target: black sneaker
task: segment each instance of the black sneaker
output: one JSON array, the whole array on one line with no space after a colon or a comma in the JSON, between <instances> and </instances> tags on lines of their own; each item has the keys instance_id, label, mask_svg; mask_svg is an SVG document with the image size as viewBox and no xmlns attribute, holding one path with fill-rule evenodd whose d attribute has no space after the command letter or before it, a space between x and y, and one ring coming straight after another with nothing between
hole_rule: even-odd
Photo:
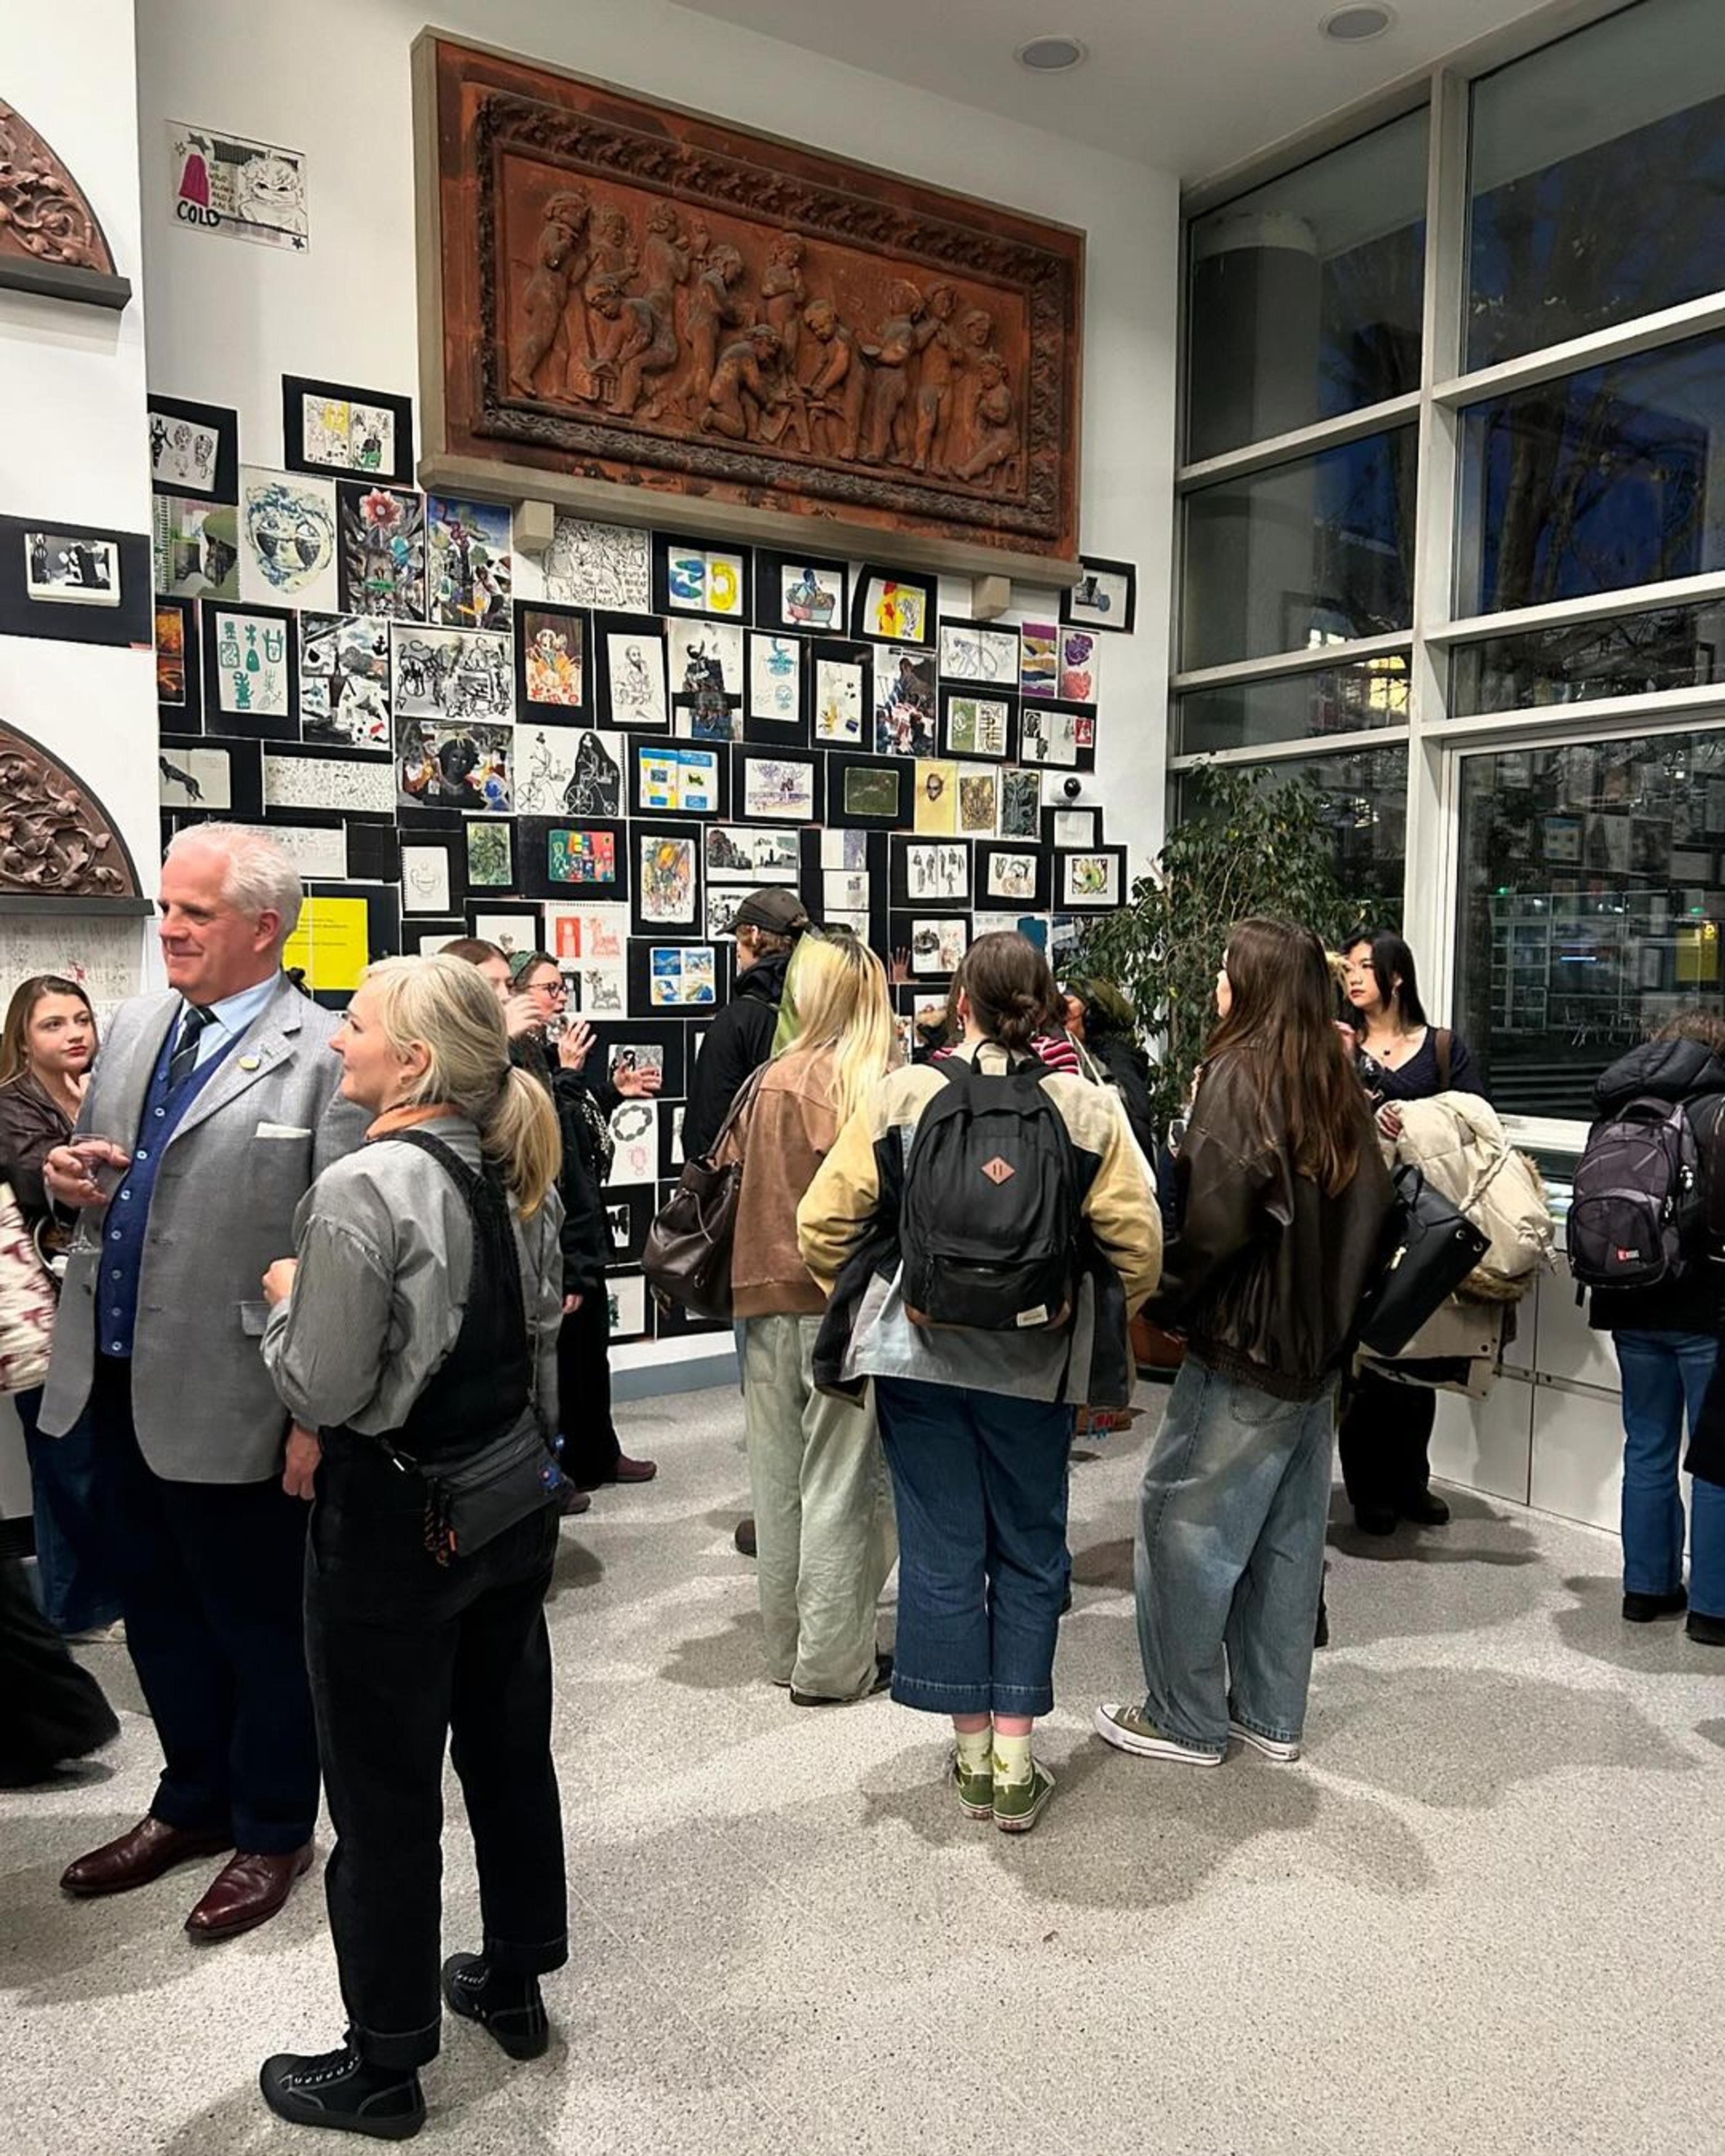
<instances>
[{"instance_id":1,"label":"black sneaker","mask_svg":"<svg viewBox=\"0 0 1725 2156\"><path fill-rule=\"evenodd\" d=\"M1388 1507L1367 1506L1354 1507L1353 1518L1356 1529L1361 1533L1375 1537L1387 1537L1395 1534L1399 1516L1394 1509Z\"/></svg>"},{"instance_id":2,"label":"black sneaker","mask_svg":"<svg viewBox=\"0 0 1725 2156\"><path fill-rule=\"evenodd\" d=\"M274 2112L290 2122L398 2140L413 2137L425 2123L426 2110L418 2072L367 2064L349 2040L340 2050L320 2056L277 2055L266 2061L259 2071L259 2085L264 2101Z\"/></svg>"},{"instance_id":3,"label":"black sneaker","mask_svg":"<svg viewBox=\"0 0 1725 2156\"><path fill-rule=\"evenodd\" d=\"M459 1953L449 1957L442 1966L443 1995L454 2013L485 2028L507 2056L516 2061L542 2056L549 2046L550 2024L536 1977L503 1978L492 1971L482 1955Z\"/></svg>"},{"instance_id":4,"label":"black sneaker","mask_svg":"<svg viewBox=\"0 0 1725 2156\"><path fill-rule=\"evenodd\" d=\"M1686 1636L1695 1643L1714 1646L1725 1646L1725 1617L1691 1610L1686 1625Z\"/></svg>"},{"instance_id":5,"label":"black sneaker","mask_svg":"<svg viewBox=\"0 0 1725 2156\"><path fill-rule=\"evenodd\" d=\"M1681 1614L1688 1607L1686 1590L1681 1587L1675 1590L1662 1594L1624 1593L1622 1603L1623 1621L1637 1624L1650 1624L1661 1618Z\"/></svg>"},{"instance_id":6,"label":"black sneaker","mask_svg":"<svg viewBox=\"0 0 1725 2156\"><path fill-rule=\"evenodd\" d=\"M893 1669L893 1656L885 1651L877 1653L875 1673L865 1692L852 1697L872 1697L886 1690L891 1683ZM793 1686L790 1692L791 1703L804 1708L850 1703L851 1700L835 1696L815 1695L802 1691Z\"/></svg>"},{"instance_id":7,"label":"black sneaker","mask_svg":"<svg viewBox=\"0 0 1725 2156\"><path fill-rule=\"evenodd\" d=\"M1403 1500L1398 1507L1401 1517L1412 1524L1425 1527L1439 1527L1448 1523L1452 1517L1448 1503L1427 1487L1413 1493Z\"/></svg>"}]
</instances>

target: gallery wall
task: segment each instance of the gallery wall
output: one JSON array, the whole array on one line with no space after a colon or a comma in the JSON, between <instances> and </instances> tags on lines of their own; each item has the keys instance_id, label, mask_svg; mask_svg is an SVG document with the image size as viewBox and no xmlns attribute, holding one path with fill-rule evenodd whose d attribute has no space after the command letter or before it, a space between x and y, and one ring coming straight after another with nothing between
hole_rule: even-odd
<instances>
[{"instance_id":1,"label":"gallery wall","mask_svg":"<svg viewBox=\"0 0 1725 2156\"><path fill-rule=\"evenodd\" d=\"M408 49L424 19L416 8L376 0L358 9L319 0L278 14L140 0L140 99L151 393L238 408L242 462L273 469L284 459L282 376L288 373L414 397L418 390ZM947 186L1087 229L1082 544L1086 553L1135 562L1138 573L1137 634L1108 636L1093 769L1081 773L1083 803L1106 804L1104 839L1127 844L1134 864L1158 840L1163 803L1177 207L1172 180L672 8L515 4L441 9L439 27ZM301 151L307 161L310 243L303 254L249 244L179 224L172 212L170 122L226 130ZM619 1350L622 1367L686 1358L692 1343L674 1337ZM1051 618L1051 592L1014 589L1011 619ZM542 596L536 565L516 552L516 605ZM968 583L947 582L937 596L941 613L968 612ZM883 913L890 873L884 858L876 880Z\"/></svg>"}]
</instances>

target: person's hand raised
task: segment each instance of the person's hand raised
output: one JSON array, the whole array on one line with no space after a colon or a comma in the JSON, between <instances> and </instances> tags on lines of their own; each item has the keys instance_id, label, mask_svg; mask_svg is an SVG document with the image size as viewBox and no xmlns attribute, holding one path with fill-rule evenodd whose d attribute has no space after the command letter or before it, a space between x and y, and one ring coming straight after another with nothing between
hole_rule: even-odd
<instances>
[{"instance_id":1,"label":"person's hand raised","mask_svg":"<svg viewBox=\"0 0 1725 2156\"><path fill-rule=\"evenodd\" d=\"M578 1071L583 1068L594 1041L594 1034L591 1026L585 1019L572 1018L557 1044L559 1065L565 1070Z\"/></svg>"}]
</instances>

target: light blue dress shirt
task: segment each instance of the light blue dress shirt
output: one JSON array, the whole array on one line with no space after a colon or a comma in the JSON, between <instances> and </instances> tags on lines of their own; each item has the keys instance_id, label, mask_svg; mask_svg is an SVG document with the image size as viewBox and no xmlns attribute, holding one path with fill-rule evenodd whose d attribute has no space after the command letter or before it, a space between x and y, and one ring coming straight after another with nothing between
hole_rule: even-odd
<instances>
[{"instance_id":1,"label":"light blue dress shirt","mask_svg":"<svg viewBox=\"0 0 1725 2156\"><path fill-rule=\"evenodd\" d=\"M274 973L260 983L208 1006L212 1019L198 1036L194 1068L199 1068L228 1046L257 1019L275 993L281 976ZM184 1013L176 1023L176 1039Z\"/></svg>"}]
</instances>

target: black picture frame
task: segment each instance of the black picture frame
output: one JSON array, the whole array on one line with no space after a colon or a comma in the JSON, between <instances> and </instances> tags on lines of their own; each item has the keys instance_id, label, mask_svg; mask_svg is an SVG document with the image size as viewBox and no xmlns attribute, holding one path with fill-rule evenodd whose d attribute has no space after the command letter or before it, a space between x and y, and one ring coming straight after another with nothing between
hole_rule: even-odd
<instances>
[{"instance_id":1,"label":"black picture frame","mask_svg":"<svg viewBox=\"0 0 1725 2156\"><path fill-rule=\"evenodd\" d=\"M640 1265L644 1245L658 1204L657 1183L623 1185L598 1193L601 1234L607 1267Z\"/></svg>"},{"instance_id":2,"label":"black picture frame","mask_svg":"<svg viewBox=\"0 0 1725 2156\"><path fill-rule=\"evenodd\" d=\"M525 816L516 818L516 873L518 886L524 895L568 905L627 903L631 887L629 824L622 819ZM574 881L555 879L551 873L553 834L560 831L610 835L614 841L612 854L613 875L610 880Z\"/></svg>"},{"instance_id":3,"label":"black picture frame","mask_svg":"<svg viewBox=\"0 0 1725 2156\"><path fill-rule=\"evenodd\" d=\"M638 1270L624 1270L608 1272L606 1291L614 1291L628 1280L641 1282L642 1322L639 1327L627 1327L619 1312L618 1322L613 1326L610 1334L611 1344L619 1345L651 1339L654 1336L655 1306L652 1293L646 1288L644 1277Z\"/></svg>"},{"instance_id":4,"label":"black picture frame","mask_svg":"<svg viewBox=\"0 0 1725 2156\"><path fill-rule=\"evenodd\" d=\"M1065 850L1096 851L1102 844L1102 810L1096 805L1057 803L1043 808L1041 821L1041 843L1048 848ZM1061 818L1081 818L1088 820L1088 835L1083 841L1060 835Z\"/></svg>"},{"instance_id":5,"label":"black picture frame","mask_svg":"<svg viewBox=\"0 0 1725 2156\"><path fill-rule=\"evenodd\" d=\"M973 873L973 912L1040 913L1049 911L1051 886L1051 855L1049 849L1034 840L1018 841L996 839L975 843ZM1034 865L1029 891L1006 896L990 891L989 884L993 862L1008 858L1020 861L1028 860Z\"/></svg>"},{"instance_id":6,"label":"black picture frame","mask_svg":"<svg viewBox=\"0 0 1725 2156\"><path fill-rule=\"evenodd\" d=\"M938 622L936 649L937 675L942 680L963 684L972 688L1018 695L1019 685L1019 657L1021 644L1018 625L995 620L977 622L968 617L942 615ZM1009 670L1005 675L963 664L952 651L948 632L968 632L977 639L998 642Z\"/></svg>"},{"instance_id":7,"label":"black picture frame","mask_svg":"<svg viewBox=\"0 0 1725 2156\"><path fill-rule=\"evenodd\" d=\"M915 967L918 939L917 922L937 924L942 931L952 926L963 928L965 950L973 939L972 916L967 911L892 909L888 918L889 949L896 963L901 952L905 954L907 964ZM933 973L911 971L905 985L915 993L935 994L949 988L954 968L949 967Z\"/></svg>"},{"instance_id":8,"label":"black picture frame","mask_svg":"<svg viewBox=\"0 0 1725 2156\"><path fill-rule=\"evenodd\" d=\"M344 836L347 875L338 878L313 876L301 871L307 890L350 884L382 884L399 887L400 877L398 838L393 824L346 814L333 809L277 810L251 814L233 810L224 812L228 819L279 834L284 828L340 832Z\"/></svg>"},{"instance_id":9,"label":"black picture frame","mask_svg":"<svg viewBox=\"0 0 1725 2156\"><path fill-rule=\"evenodd\" d=\"M1014 767L1001 770L1000 802L997 830L1003 840L1036 844L1040 834L1043 810L1043 767ZM1009 807L1014 810L1014 820L1012 829L1007 828Z\"/></svg>"},{"instance_id":10,"label":"black picture frame","mask_svg":"<svg viewBox=\"0 0 1725 2156\"><path fill-rule=\"evenodd\" d=\"M875 732L875 646L865 640L824 639L811 645L805 690L810 745L831 755L867 755L873 752ZM855 671L859 732L855 741L819 732L823 719L820 668L824 665Z\"/></svg>"},{"instance_id":11,"label":"black picture frame","mask_svg":"<svg viewBox=\"0 0 1725 2156\"><path fill-rule=\"evenodd\" d=\"M471 890L465 908L465 932L470 937L494 942L511 960L542 948L545 932L542 902L501 889ZM494 932L496 921L504 917L516 923L509 933L501 937Z\"/></svg>"},{"instance_id":12,"label":"black picture frame","mask_svg":"<svg viewBox=\"0 0 1725 2156\"><path fill-rule=\"evenodd\" d=\"M628 773L629 813L632 819L697 817L705 821L728 821L728 797L732 748L725 743L698 742L680 737L657 740L636 735L629 738ZM680 780L676 801L652 801L646 797L654 765L666 768L700 768L686 763L690 758L707 758L712 775L706 806L693 806L682 799Z\"/></svg>"},{"instance_id":13,"label":"black picture frame","mask_svg":"<svg viewBox=\"0 0 1725 2156\"><path fill-rule=\"evenodd\" d=\"M1077 583L1061 591L1059 618L1061 624L1097 629L1106 633L1132 634L1136 627L1137 570L1134 562L1080 555L1081 577ZM1124 583L1123 597L1117 600L1113 592L1107 593L1111 603L1099 611L1088 608L1080 596L1089 584L1104 578L1115 587Z\"/></svg>"},{"instance_id":14,"label":"black picture frame","mask_svg":"<svg viewBox=\"0 0 1725 2156\"><path fill-rule=\"evenodd\" d=\"M203 731L204 717L202 685L202 650L195 599L158 594L153 603L159 730L162 736ZM178 617L180 647L180 694L177 698L163 696L164 673L161 636L161 618L171 614Z\"/></svg>"},{"instance_id":15,"label":"black picture frame","mask_svg":"<svg viewBox=\"0 0 1725 2156\"><path fill-rule=\"evenodd\" d=\"M817 752L796 748L774 753L746 746L733 749L731 794L732 822L805 826L824 823L824 782L829 759ZM772 763L799 767L808 773L810 805L806 814L797 814L780 803L770 804L752 811L747 804L752 767Z\"/></svg>"},{"instance_id":16,"label":"black picture frame","mask_svg":"<svg viewBox=\"0 0 1725 2156\"><path fill-rule=\"evenodd\" d=\"M633 935L626 955L627 996L634 1024L641 1024L672 1019L703 1024L713 1017L727 1002L734 945L707 937ZM655 952L711 952L713 1000L701 1004L655 1004L652 999Z\"/></svg>"},{"instance_id":17,"label":"black picture frame","mask_svg":"<svg viewBox=\"0 0 1725 2156\"><path fill-rule=\"evenodd\" d=\"M350 880L308 880L304 886L308 899L322 897L357 899L365 902L367 919L367 938L368 956L374 958L398 952L400 947L401 917L398 891L393 885ZM314 989L308 984L305 991L321 1008L344 1011L352 995L351 988Z\"/></svg>"},{"instance_id":18,"label":"black picture frame","mask_svg":"<svg viewBox=\"0 0 1725 2156\"><path fill-rule=\"evenodd\" d=\"M420 921L458 916L463 917L470 893L467 872L466 819L458 810L403 812L398 828L398 856L404 928ZM408 865L403 855L409 848L440 851L444 857L445 902L432 910L408 906ZM518 828L516 834L518 874L521 833Z\"/></svg>"},{"instance_id":19,"label":"black picture frame","mask_svg":"<svg viewBox=\"0 0 1725 2156\"><path fill-rule=\"evenodd\" d=\"M151 536L85 525L47 516L28 518L0 516L0 634L65 642L154 648L153 572ZM33 553L47 559L45 549L32 549L33 534L76 542L94 542L110 552L120 588L115 603L92 603L33 596L30 588ZM105 567L100 557L80 552L92 577L101 578ZM112 577L100 588L111 589Z\"/></svg>"},{"instance_id":20,"label":"black picture frame","mask_svg":"<svg viewBox=\"0 0 1725 2156\"><path fill-rule=\"evenodd\" d=\"M949 759L1004 764L1016 762L1019 750L1019 701L1015 690L1009 692L969 684L950 684L942 680L939 685L938 746L940 756ZM1003 745L999 750L959 746L954 737L952 718L953 708L966 704L999 704L1005 712Z\"/></svg>"},{"instance_id":21,"label":"black picture frame","mask_svg":"<svg viewBox=\"0 0 1725 2156\"><path fill-rule=\"evenodd\" d=\"M413 403L410 397L286 374L282 377L284 466L293 472L342 480L362 480L391 487L412 488L416 485ZM305 443L304 400L306 397L389 409L393 421L393 456L389 464L373 466L312 461L307 454Z\"/></svg>"},{"instance_id":22,"label":"black picture frame","mask_svg":"<svg viewBox=\"0 0 1725 2156\"><path fill-rule=\"evenodd\" d=\"M813 687L816 655L827 656L820 640L784 630L750 629L746 636L744 671L739 733L743 742L762 747L803 747L809 745ZM757 653L776 644L795 646L798 666L793 712L786 717L758 714L754 695L754 675Z\"/></svg>"},{"instance_id":23,"label":"black picture frame","mask_svg":"<svg viewBox=\"0 0 1725 2156\"><path fill-rule=\"evenodd\" d=\"M878 643L894 644L933 649L937 636L938 584L937 575L901 569L876 562L865 562L856 572L851 590L851 637ZM870 627L872 588L877 582L916 590L921 596L920 634L907 634L902 628Z\"/></svg>"},{"instance_id":24,"label":"black picture frame","mask_svg":"<svg viewBox=\"0 0 1725 2156\"><path fill-rule=\"evenodd\" d=\"M631 938L649 938L657 943L701 942L705 919L704 823L698 819L648 819L634 818L628 824L631 892ZM641 867L644 843L687 839L691 848L693 873L690 918L670 921L648 918L643 911L645 877ZM625 953L626 965L634 966L634 956L631 949Z\"/></svg>"},{"instance_id":25,"label":"black picture frame","mask_svg":"<svg viewBox=\"0 0 1725 2156\"><path fill-rule=\"evenodd\" d=\"M239 499L239 416L237 409L151 393L146 394L146 412L150 424L151 446L151 494L237 506ZM199 485L195 480L157 475L158 418L165 434L172 434L177 422L210 429L216 436L216 449L208 485Z\"/></svg>"},{"instance_id":26,"label":"black picture frame","mask_svg":"<svg viewBox=\"0 0 1725 2156\"><path fill-rule=\"evenodd\" d=\"M1089 773L1096 767L1095 733L1096 721L1095 706L1034 698L1020 703L1018 760L1021 767L1041 773L1050 771ZM1075 727L1074 757L1070 762L1055 758L1037 757L1032 751L1032 728L1070 717Z\"/></svg>"},{"instance_id":27,"label":"black picture frame","mask_svg":"<svg viewBox=\"0 0 1725 2156\"><path fill-rule=\"evenodd\" d=\"M814 637L849 637L850 564L843 559L811 553L795 553L757 547L754 562L754 623L758 629ZM829 613L807 607L794 612L786 600L786 576L795 581L811 570L819 582L830 580L837 584L836 603Z\"/></svg>"},{"instance_id":28,"label":"black picture frame","mask_svg":"<svg viewBox=\"0 0 1725 2156\"><path fill-rule=\"evenodd\" d=\"M402 928L402 954L408 956L438 955L447 942L466 938L468 932L465 918L413 915L403 912ZM422 942L430 947L422 950Z\"/></svg>"},{"instance_id":29,"label":"black picture frame","mask_svg":"<svg viewBox=\"0 0 1725 2156\"><path fill-rule=\"evenodd\" d=\"M888 877L889 911L923 914L970 913L976 909L974 862L971 839L895 832L889 838ZM942 864L962 870L962 880L947 888L915 881L913 873L927 866L926 854L937 849L947 860ZM958 856L956 865L949 860L952 855Z\"/></svg>"},{"instance_id":30,"label":"black picture frame","mask_svg":"<svg viewBox=\"0 0 1725 2156\"><path fill-rule=\"evenodd\" d=\"M669 735L672 730L672 706L669 668L669 641L666 622L660 616L595 611L591 614L594 670L596 726L605 730L634 731ZM655 644L663 689L664 721L619 715L610 663L610 639L613 635ZM644 664L653 663L644 655Z\"/></svg>"},{"instance_id":31,"label":"black picture frame","mask_svg":"<svg viewBox=\"0 0 1725 2156\"><path fill-rule=\"evenodd\" d=\"M1117 911L1126 903L1127 894L1127 849L1122 844L1088 848L1055 850L1052 855L1054 875L1051 895L1051 911L1064 914L1084 914ZM1116 894L1112 898L1087 901L1066 896L1067 865L1078 855L1110 857L1115 864L1114 886Z\"/></svg>"},{"instance_id":32,"label":"black picture frame","mask_svg":"<svg viewBox=\"0 0 1725 2156\"><path fill-rule=\"evenodd\" d=\"M158 742L158 798L164 818L199 822L231 815L257 819L263 816L262 745L255 739L191 733L162 734ZM190 759L207 753L223 757L225 799L216 800L209 789L199 798L169 780L165 767L172 765L193 777ZM167 781L167 792L159 790Z\"/></svg>"},{"instance_id":33,"label":"black picture frame","mask_svg":"<svg viewBox=\"0 0 1725 2156\"><path fill-rule=\"evenodd\" d=\"M269 759L315 767L328 782L340 770L364 775L363 788L368 796L374 792L380 769L392 787L395 779L392 765L372 753L350 748L265 738L260 743L266 798L269 783ZM332 797L303 804L265 802L265 812L272 819L292 823L315 811L337 814L348 821L362 820L382 827L394 827L399 813L393 799L390 807L363 805L344 798L339 788Z\"/></svg>"},{"instance_id":34,"label":"black picture frame","mask_svg":"<svg viewBox=\"0 0 1725 2156\"><path fill-rule=\"evenodd\" d=\"M911 790L916 765L911 760L864 754L855 755L829 754L827 759L827 812L824 822L831 828L890 831L901 829L910 822ZM893 807L879 814L869 808L851 806L854 793L847 775L852 773L882 774L893 779Z\"/></svg>"},{"instance_id":35,"label":"black picture frame","mask_svg":"<svg viewBox=\"0 0 1725 2156\"><path fill-rule=\"evenodd\" d=\"M740 542L711 542L689 536L655 531L652 535L651 574L652 603L656 612L670 623L680 618L711 619L746 628L752 622L753 563L752 548ZM737 562L736 603L686 603L691 580L685 569L698 558L702 566L702 583L706 582L711 558L716 556ZM684 566L684 573L678 574L680 560Z\"/></svg>"},{"instance_id":36,"label":"black picture frame","mask_svg":"<svg viewBox=\"0 0 1725 2156\"><path fill-rule=\"evenodd\" d=\"M594 703L593 657L591 619L588 609L516 598L512 609L516 685L516 722L520 725L590 726ZM531 685L535 671L530 665L532 646L544 629L560 629L579 639L581 696L578 702L552 701L533 696Z\"/></svg>"},{"instance_id":37,"label":"black picture frame","mask_svg":"<svg viewBox=\"0 0 1725 2156\"><path fill-rule=\"evenodd\" d=\"M298 617L296 609L253 602L212 599L200 606L203 685L205 700L205 732L240 735L277 743L296 743L300 740ZM285 640L287 712L252 713L227 709L220 701L226 672L220 654L228 624L276 624ZM244 656L252 655L249 638Z\"/></svg>"},{"instance_id":38,"label":"black picture frame","mask_svg":"<svg viewBox=\"0 0 1725 2156\"><path fill-rule=\"evenodd\" d=\"M610 1078L618 1050L633 1045L657 1048L662 1055L662 1079L659 1095L663 1119L664 1103L686 1098L691 1040L689 1021L681 1016L639 1019L609 1015L591 1021L595 1043L586 1067L594 1077Z\"/></svg>"}]
</instances>

